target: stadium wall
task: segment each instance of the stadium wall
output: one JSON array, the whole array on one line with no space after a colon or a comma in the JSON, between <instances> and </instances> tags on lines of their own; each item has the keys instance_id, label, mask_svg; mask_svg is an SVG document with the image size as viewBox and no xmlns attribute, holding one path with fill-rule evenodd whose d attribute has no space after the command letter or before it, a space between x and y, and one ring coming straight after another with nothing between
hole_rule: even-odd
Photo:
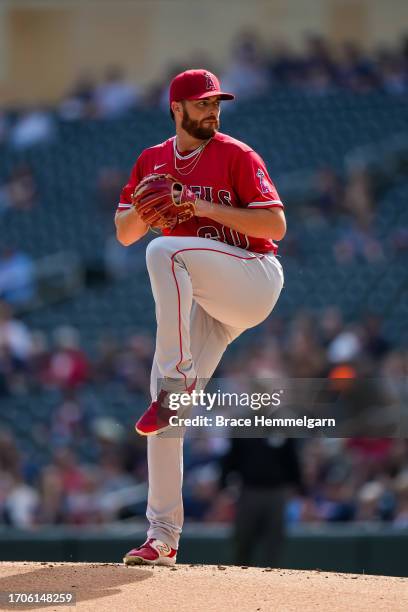
<instances>
[{"instance_id":1,"label":"stadium wall","mask_svg":"<svg viewBox=\"0 0 408 612\"><path fill-rule=\"evenodd\" d=\"M204 3L190 0L118 0L114 2L101 0L2 0L0 7L0 103L32 102L39 103L52 102L60 98L73 81L83 72L102 73L105 67L112 64L122 64L130 78L145 86L163 77L170 64L188 62L194 57L208 58L214 69L222 68L230 57L231 43L239 31L250 29L258 33L268 47L283 40L299 48L306 33L319 33L329 37L332 41L355 40L367 48L379 43L392 44L404 33L404 26L408 21L408 3L404 0L357 0L344 2L337 0L309 0L303 3L296 0L253 0L249 3L242 0L208 0Z\"/></svg>"},{"instance_id":2,"label":"stadium wall","mask_svg":"<svg viewBox=\"0 0 408 612\"><path fill-rule=\"evenodd\" d=\"M301 569L408 577L408 567L406 553L408 542L408 530L365 525L349 525L298 527L288 534L282 568ZM125 551L146 537L142 527L136 529L130 525L124 527L118 526L88 527L83 528L65 527L54 527L29 533L9 528L0 531L0 548L3 561L120 562ZM199 526L185 529L179 559L181 563L208 564L231 564L233 560L233 550L229 527ZM253 564L263 567L268 566L268 560L258 553Z\"/></svg>"}]
</instances>

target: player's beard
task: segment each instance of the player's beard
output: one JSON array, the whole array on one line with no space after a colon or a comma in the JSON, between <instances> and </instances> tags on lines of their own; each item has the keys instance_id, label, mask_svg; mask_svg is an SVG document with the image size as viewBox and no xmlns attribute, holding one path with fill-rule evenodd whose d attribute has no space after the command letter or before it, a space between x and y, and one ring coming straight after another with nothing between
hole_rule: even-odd
<instances>
[{"instance_id":1,"label":"player's beard","mask_svg":"<svg viewBox=\"0 0 408 612\"><path fill-rule=\"evenodd\" d=\"M216 119L216 117L212 117L215 121L215 122L206 126L204 124L205 120L199 121L191 119L185 107L183 105L183 117L181 126L189 135L197 139L202 140L207 140L215 135L219 128L219 120Z\"/></svg>"}]
</instances>

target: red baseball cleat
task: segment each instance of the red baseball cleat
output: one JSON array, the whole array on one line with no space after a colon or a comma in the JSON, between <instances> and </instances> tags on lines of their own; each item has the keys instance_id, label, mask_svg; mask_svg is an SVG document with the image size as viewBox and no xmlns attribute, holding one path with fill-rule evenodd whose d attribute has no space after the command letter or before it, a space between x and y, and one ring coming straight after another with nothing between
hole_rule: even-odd
<instances>
[{"instance_id":1,"label":"red baseball cleat","mask_svg":"<svg viewBox=\"0 0 408 612\"><path fill-rule=\"evenodd\" d=\"M157 400L152 402L149 407L140 418L135 425L136 432L144 436L155 435L160 433L171 427L169 421L171 416L177 416L178 412L177 410L171 409L166 405L168 397L171 392L162 389L160 392ZM187 388L187 390L180 393L190 393L195 388L196 382L195 379L191 386Z\"/></svg>"},{"instance_id":2,"label":"red baseball cleat","mask_svg":"<svg viewBox=\"0 0 408 612\"><path fill-rule=\"evenodd\" d=\"M124 565L164 565L168 566L175 565L177 556L177 550L172 548L160 540L151 538L146 541L143 545L136 549L133 549L128 552L123 559Z\"/></svg>"},{"instance_id":3,"label":"red baseball cleat","mask_svg":"<svg viewBox=\"0 0 408 612\"><path fill-rule=\"evenodd\" d=\"M159 396L158 400L152 402L149 407L136 423L135 428L137 433L144 436L155 435L164 431L170 427L169 422L171 416L176 416L177 412L167 407L163 406L160 400L163 393L167 397L167 392L162 391Z\"/></svg>"}]
</instances>

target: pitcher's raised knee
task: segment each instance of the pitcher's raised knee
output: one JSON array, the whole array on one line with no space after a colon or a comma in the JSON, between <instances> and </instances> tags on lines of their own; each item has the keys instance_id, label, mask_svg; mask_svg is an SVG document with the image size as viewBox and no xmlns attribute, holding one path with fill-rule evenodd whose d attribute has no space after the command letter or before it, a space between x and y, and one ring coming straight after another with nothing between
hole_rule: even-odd
<instances>
[{"instance_id":1,"label":"pitcher's raised knee","mask_svg":"<svg viewBox=\"0 0 408 612\"><path fill-rule=\"evenodd\" d=\"M149 243L146 249L146 259L147 265L158 263L162 262L165 257L171 257L173 250L169 242L168 237L162 236L157 238L156 238Z\"/></svg>"}]
</instances>

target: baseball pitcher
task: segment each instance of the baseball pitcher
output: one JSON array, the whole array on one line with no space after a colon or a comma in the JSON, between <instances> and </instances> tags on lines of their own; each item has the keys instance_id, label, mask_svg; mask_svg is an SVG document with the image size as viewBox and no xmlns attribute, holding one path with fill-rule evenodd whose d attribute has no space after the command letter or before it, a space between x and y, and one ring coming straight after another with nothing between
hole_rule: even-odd
<instances>
[{"instance_id":1,"label":"baseball pitcher","mask_svg":"<svg viewBox=\"0 0 408 612\"><path fill-rule=\"evenodd\" d=\"M175 136L142 152L132 170L129 181L122 191L115 217L117 237L121 244L128 246L140 239L153 226L163 234L149 243L145 254L156 308L157 328L156 347L151 376L151 404L135 425L138 434L147 436L149 483L147 515L150 525L145 544L125 554L124 564L173 565L176 561L178 545L183 523L182 479L183 475L183 435L163 435L171 426L168 419L175 414L169 407L169 394L197 390L211 377L227 346L244 331L262 322L274 308L283 286L282 266L276 257L277 244L286 234L286 222L282 203L261 157L249 146L219 131L221 101L234 99L234 95L221 91L217 77L208 70L186 70L171 81L169 97L170 113L175 125Z\"/></svg>"}]
</instances>

